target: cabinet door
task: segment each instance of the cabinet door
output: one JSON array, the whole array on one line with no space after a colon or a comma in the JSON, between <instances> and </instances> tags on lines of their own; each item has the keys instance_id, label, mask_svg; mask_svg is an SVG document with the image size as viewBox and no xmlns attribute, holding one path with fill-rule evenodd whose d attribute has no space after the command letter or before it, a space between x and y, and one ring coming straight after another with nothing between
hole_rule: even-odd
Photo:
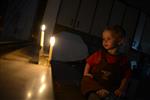
<instances>
[{"instance_id":1,"label":"cabinet door","mask_svg":"<svg viewBox=\"0 0 150 100\"><path fill-rule=\"evenodd\" d=\"M75 28L76 30L80 30L80 31L88 33L90 29L93 17L94 17L94 14L96 6L97 0L81 0L80 10L79 8L79 10L77 19L75 24Z\"/></svg>"},{"instance_id":2,"label":"cabinet door","mask_svg":"<svg viewBox=\"0 0 150 100\"><path fill-rule=\"evenodd\" d=\"M125 10L126 7L123 3L116 0L113 6L110 19L109 25L115 25L116 24L121 25L122 23Z\"/></svg>"},{"instance_id":3,"label":"cabinet door","mask_svg":"<svg viewBox=\"0 0 150 100\"><path fill-rule=\"evenodd\" d=\"M111 9L113 2L113 0L99 0L98 6L96 12L92 28L91 33L91 34L99 37L100 36L101 36L102 31L103 31L105 26L107 25Z\"/></svg>"},{"instance_id":4,"label":"cabinet door","mask_svg":"<svg viewBox=\"0 0 150 100\"><path fill-rule=\"evenodd\" d=\"M137 23L136 29L133 40L132 44L132 48L135 49L139 50L140 48L141 50L141 44L140 46L141 39L143 32L145 24L146 18L146 17L145 13L141 12L138 20L138 25Z\"/></svg>"},{"instance_id":5,"label":"cabinet door","mask_svg":"<svg viewBox=\"0 0 150 100\"><path fill-rule=\"evenodd\" d=\"M123 28L126 30L127 34L128 41L131 42L133 35L134 34L137 22L138 15L139 11L138 9L134 8L128 6L126 10L123 22Z\"/></svg>"},{"instance_id":6,"label":"cabinet door","mask_svg":"<svg viewBox=\"0 0 150 100\"><path fill-rule=\"evenodd\" d=\"M141 43L140 43L142 51L145 53L150 55L150 17L147 16L145 23L144 29L142 35Z\"/></svg>"},{"instance_id":7,"label":"cabinet door","mask_svg":"<svg viewBox=\"0 0 150 100\"><path fill-rule=\"evenodd\" d=\"M58 16L57 20L57 24L65 26L70 27L72 28L75 20L76 14L77 16L77 11L79 6L80 0L62 0L62 1L59 12L57 13L59 13Z\"/></svg>"}]
</instances>

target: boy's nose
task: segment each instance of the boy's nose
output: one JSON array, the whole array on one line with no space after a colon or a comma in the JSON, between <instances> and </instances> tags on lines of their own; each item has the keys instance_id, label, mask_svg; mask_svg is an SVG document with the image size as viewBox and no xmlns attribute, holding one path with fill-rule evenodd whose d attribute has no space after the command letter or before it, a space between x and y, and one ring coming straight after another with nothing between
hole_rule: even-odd
<instances>
[{"instance_id":1,"label":"boy's nose","mask_svg":"<svg viewBox=\"0 0 150 100\"><path fill-rule=\"evenodd\" d=\"M104 40L103 42L104 44L107 43L107 40Z\"/></svg>"}]
</instances>

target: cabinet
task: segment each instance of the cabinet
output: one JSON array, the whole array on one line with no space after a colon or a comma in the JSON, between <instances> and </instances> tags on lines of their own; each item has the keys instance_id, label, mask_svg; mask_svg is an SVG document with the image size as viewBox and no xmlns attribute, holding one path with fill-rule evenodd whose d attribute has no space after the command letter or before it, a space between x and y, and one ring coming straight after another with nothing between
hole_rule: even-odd
<instances>
[{"instance_id":1,"label":"cabinet","mask_svg":"<svg viewBox=\"0 0 150 100\"><path fill-rule=\"evenodd\" d=\"M58 13L57 24L63 25L68 27L71 28L72 28L77 14L79 6L80 0L62 0L62 2L60 6L60 9Z\"/></svg>"},{"instance_id":2,"label":"cabinet","mask_svg":"<svg viewBox=\"0 0 150 100\"><path fill-rule=\"evenodd\" d=\"M104 29L104 28L108 23L109 17L113 2L113 0L99 0L98 5L94 19L93 26L91 32L91 34L97 36L101 36L101 34Z\"/></svg>"},{"instance_id":3,"label":"cabinet","mask_svg":"<svg viewBox=\"0 0 150 100\"><path fill-rule=\"evenodd\" d=\"M109 22L109 25L115 25L116 24L121 25L123 20L124 15L126 7L126 5L121 2L118 1L118 0L114 0L116 1L114 2L112 10L111 15Z\"/></svg>"},{"instance_id":4,"label":"cabinet","mask_svg":"<svg viewBox=\"0 0 150 100\"><path fill-rule=\"evenodd\" d=\"M141 12L140 13L140 17L139 15L138 23L137 23L135 32L132 44L132 48L137 50L141 49L141 43L140 45L141 39L145 25L146 17L145 13Z\"/></svg>"},{"instance_id":5,"label":"cabinet","mask_svg":"<svg viewBox=\"0 0 150 100\"><path fill-rule=\"evenodd\" d=\"M95 10L97 2L97 0L62 0L62 2L60 6L60 11L59 9L57 20L57 24L65 26L79 31L88 33L90 29L91 25Z\"/></svg>"},{"instance_id":6,"label":"cabinet","mask_svg":"<svg viewBox=\"0 0 150 100\"><path fill-rule=\"evenodd\" d=\"M137 22L139 11L138 9L130 7L131 6L127 6L127 7L124 18L123 23L123 25L122 25L125 30L126 30L127 34L128 41L131 42L133 35L134 34Z\"/></svg>"},{"instance_id":7,"label":"cabinet","mask_svg":"<svg viewBox=\"0 0 150 100\"><path fill-rule=\"evenodd\" d=\"M146 19L144 29L142 34L141 43L140 43L142 51L143 52L150 55L150 51L149 53L150 49L150 33L149 35L150 31L150 17L146 17Z\"/></svg>"}]
</instances>

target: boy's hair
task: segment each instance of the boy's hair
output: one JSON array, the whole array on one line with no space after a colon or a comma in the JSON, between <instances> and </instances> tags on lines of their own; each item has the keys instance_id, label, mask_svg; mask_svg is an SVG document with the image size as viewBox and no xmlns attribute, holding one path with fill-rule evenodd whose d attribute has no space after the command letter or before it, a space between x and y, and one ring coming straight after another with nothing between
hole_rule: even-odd
<instances>
[{"instance_id":1,"label":"boy's hair","mask_svg":"<svg viewBox=\"0 0 150 100\"><path fill-rule=\"evenodd\" d=\"M119 25L114 25L112 26L107 26L104 30L104 31L108 30L106 31L111 31L113 35L117 40L118 38L121 39L126 37L126 33L124 29L122 29L124 28Z\"/></svg>"}]
</instances>

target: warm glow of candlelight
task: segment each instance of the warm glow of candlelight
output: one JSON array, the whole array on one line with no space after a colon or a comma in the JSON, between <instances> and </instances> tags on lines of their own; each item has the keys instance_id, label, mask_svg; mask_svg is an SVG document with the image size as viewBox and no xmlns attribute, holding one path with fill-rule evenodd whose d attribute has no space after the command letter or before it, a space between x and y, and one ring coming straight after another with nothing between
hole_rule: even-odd
<instances>
[{"instance_id":1,"label":"warm glow of candlelight","mask_svg":"<svg viewBox=\"0 0 150 100\"><path fill-rule=\"evenodd\" d=\"M49 41L51 46L54 46L55 42L55 37L53 35L51 38L50 36L50 41Z\"/></svg>"},{"instance_id":2,"label":"warm glow of candlelight","mask_svg":"<svg viewBox=\"0 0 150 100\"><path fill-rule=\"evenodd\" d=\"M55 37L53 36L51 37L50 38L50 42L49 40L50 45L49 52L49 61L51 61L52 55L53 47L55 43Z\"/></svg>"},{"instance_id":3,"label":"warm glow of candlelight","mask_svg":"<svg viewBox=\"0 0 150 100\"><path fill-rule=\"evenodd\" d=\"M44 32L46 28L46 25L43 24L41 27L41 35L40 46L43 47L44 45L44 36L45 32Z\"/></svg>"},{"instance_id":4,"label":"warm glow of candlelight","mask_svg":"<svg viewBox=\"0 0 150 100\"><path fill-rule=\"evenodd\" d=\"M46 27L47 26L43 24L41 27L41 30L44 31L45 31Z\"/></svg>"},{"instance_id":5,"label":"warm glow of candlelight","mask_svg":"<svg viewBox=\"0 0 150 100\"><path fill-rule=\"evenodd\" d=\"M44 31L41 31L41 39L40 46L43 47L44 45Z\"/></svg>"}]
</instances>

